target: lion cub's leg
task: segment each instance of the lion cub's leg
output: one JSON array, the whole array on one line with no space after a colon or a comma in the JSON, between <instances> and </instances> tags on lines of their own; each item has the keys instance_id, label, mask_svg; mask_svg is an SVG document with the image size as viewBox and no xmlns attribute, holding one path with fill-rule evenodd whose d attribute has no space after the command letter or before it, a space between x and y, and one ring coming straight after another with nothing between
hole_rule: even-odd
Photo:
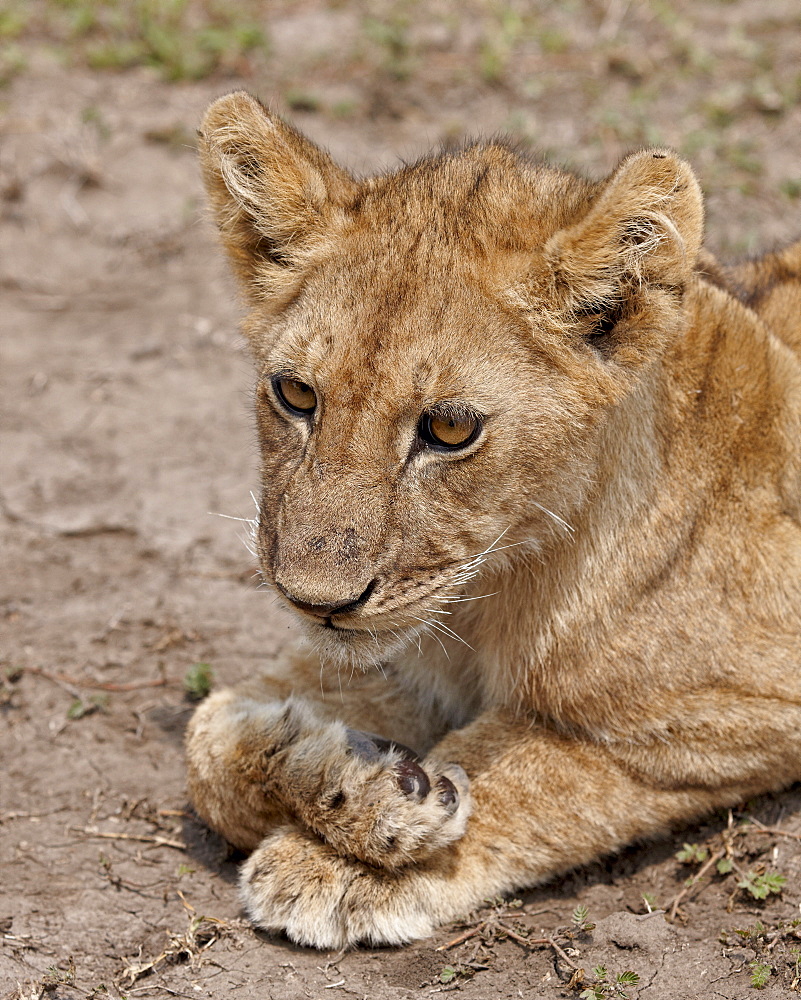
<instances>
[{"instance_id":1,"label":"lion cub's leg","mask_svg":"<svg viewBox=\"0 0 801 1000\"><path fill-rule=\"evenodd\" d=\"M694 759L689 751L673 786L654 779L649 767L649 749L634 759L603 745L574 740L521 721L499 709L446 736L437 749L440 756L461 761L470 777L474 811L463 837L420 863L390 871L341 856L329 845L295 826L282 827L269 835L243 866L241 886L244 903L254 923L270 931L285 931L294 941L323 948L340 948L361 941L394 945L430 934L438 924L465 914L484 900L526 886L714 808L735 803L760 788L781 784L778 774L788 775L787 762L798 756L799 740L786 725L783 739L780 725L741 735L740 751L754 754L755 769L745 778L727 774L726 758L714 756L714 737L702 726ZM798 733L799 708L785 706L785 722L795 720Z\"/></svg>"},{"instance_id":2,"label":"lion cub's leg","mask_svg":"<svg viewBox=\"0 0 801 1000\"><path fill-rule=\"evenodd\" d=\"M318 677L315 700L289 695L288 682L268 677L213 694L198 708L187 731L188 787L198 813L237 847L252 849L278 824L293 820L323 839L338 853L389 869L420 859L461 837L471 808L467 778L459 765L432 758L423 763L405 742L427 747L436 737L420 712L414 712L384 678L358 677L342 693L321 691Z\"/></svg>"},{"instance_id":3,"label":"lion cub's leg","mask_svg":"<svg viewBox=\"0 0 801 1000\"><path fill-rule=\"evenodd\" d=\"M294 825L280 828L267 837L242 867L241 896L252 921L268 931L284 931L296 942L323 948L340 948L364 941L379 944L398 944L431 934L438 924L463 916L486 900L591 859L663 825L672 817L698 809L698 803L681 794L664 793L634 780L600 748L580 745L495 712L445 738L443 752L458 754L470 776L474 810L464 837L422 862L392 872L343 857L330 846Z\"/></svg>"}]
</instances>

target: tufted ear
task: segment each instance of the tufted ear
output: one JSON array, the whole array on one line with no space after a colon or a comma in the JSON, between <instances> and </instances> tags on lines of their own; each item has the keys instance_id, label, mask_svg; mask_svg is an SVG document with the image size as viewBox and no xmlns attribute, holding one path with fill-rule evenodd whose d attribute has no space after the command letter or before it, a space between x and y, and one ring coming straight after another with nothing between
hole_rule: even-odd
<instances>
[{"instance_id":1,"label":"tufted ear","mask_svg":"<svg viewBox=\"0 0 801 1000\"><path fill-rule=\"evenodd\" d=\"M701 246L703 232L703 203L699 185L690 167L670 151L648 150L627 156L607 180L586 215L577 223L556 233L546 244L545 254L554 276L557 292L570 299L565 305L588 308L618 301L626 288L652 282L669 289L680 291L693 269Z\"/></svg>"},{"instance_id":2,"label":"tufted ear","mask_svg":"<svg viewBox=\"0 0 801 1000\"><path fill-rule=\"evenodd\" d=\"M328 155L246 93L241 90L216 100L208 109L200 127L199 150L206 191L228 255L247 295L254 300L275 292L288 277L331 238L332 232L344 217L342 209L355 188L355 182Z\"/></svg>"}]
</instances>

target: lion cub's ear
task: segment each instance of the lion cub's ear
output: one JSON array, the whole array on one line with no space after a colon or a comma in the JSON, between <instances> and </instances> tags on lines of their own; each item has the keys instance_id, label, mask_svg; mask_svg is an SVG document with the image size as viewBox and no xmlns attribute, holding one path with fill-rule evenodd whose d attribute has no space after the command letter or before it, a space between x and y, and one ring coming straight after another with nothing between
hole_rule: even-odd
<instances>
[{"instance_id":1,"label":"lion cub's ear","mask_svg":"<svg viewBox=\"0 0 801 1000\"><path fill-rule=\"evenodd\" d=\"M680 290L693 270L703 237L703 203L699 185L690 167L670 151L646 150L627 157L601 187L599 194L582 221L555 234L546 244L545 255L554 273L558 293L568 296L571 305L613 302L623 296L623 287L651 282Z\"/></svg>"},{"instance_id":2,"label":"lion cub's ear","mask_svg":"<svg viewBox=\"0 0 801 1000\"><path fill-rule=\"evenodd\" d=\"M342 215L341 208L356 187L353 179L324 152L268 110L249 94L239 91L218 99L208 108L200 128L199 150L206 191L227 251L247 295L254 300L279 290L287 271L301 266L329 238Z\"/></svg>"}]
</instances>

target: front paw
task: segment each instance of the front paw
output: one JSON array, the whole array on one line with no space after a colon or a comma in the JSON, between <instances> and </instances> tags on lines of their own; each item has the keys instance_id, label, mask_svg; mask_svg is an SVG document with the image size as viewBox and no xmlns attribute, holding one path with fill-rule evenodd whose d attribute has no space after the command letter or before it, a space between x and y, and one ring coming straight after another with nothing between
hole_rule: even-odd
<instances>
[{"instance_id":1,"label":"front paw","mask_svg":"<svg viewBox=\"0 0 801 1000\"><path fill-rule=\"evenodd\" d=\"M241 897L249 916L255 925L273 933L282 932L298 944L325 949L341 949L360 942L395 945L430 935L438 921L434 915L436 896L428 875L415 870L395 873L377 870L355 860L343 857L333 848L305 830L290 826L280 828L267 837L242 867L240 881Z\"/></svg>"},{"instance_id":2,"label":"front paw","mask_svg":"<svg viewBox=\"0 0 801 1000\"><path fill-rule=\"evenodd\" d=\"M394 869L425 858L463 835L471 809L468 779L461 767L428 760L419 764L411 750L381 738L349 729L342 722L322 720L310 705L294 697L284 702L263 703L223 690L209 697L191 719L187 738L189 791L199 815L237 846L251 850L274 827L295 817L340 853L382 868Z\"/></svg>"},{"instance_id":3,"label":"front paw","mask_svg":"<svg viewBox=\"0 0 801 1000\"><path fill-rule=\"evenodd\" d=\"M344 742L326 763L319 792L299 803L298 817L340 854L353 857L377 867L392 871L422 860L463 836L472 806L467 775L459 765L428 760L421 762L406 748L376 736L346 729Z\"/></svg>"}]
</instances>

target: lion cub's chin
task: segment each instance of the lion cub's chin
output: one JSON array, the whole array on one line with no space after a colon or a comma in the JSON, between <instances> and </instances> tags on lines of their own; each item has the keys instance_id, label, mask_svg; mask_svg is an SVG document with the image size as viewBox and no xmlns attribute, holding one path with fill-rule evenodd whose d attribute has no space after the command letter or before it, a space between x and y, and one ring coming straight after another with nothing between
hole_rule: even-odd
<instances>
[{"instance_id":1,"label":"lion cub's chin","mask_svg":"<svg viewBox=\"0 0 801 1000\"><path fill-rule=\"evenodd\" d=\"M374 629L360 628L348 628L314 623L303 617L301 624L303 635L323 662L366 669L392 658L416 640L419 630L400 628L389 629L378 627Z\"/></svg>"}]
</instances>

